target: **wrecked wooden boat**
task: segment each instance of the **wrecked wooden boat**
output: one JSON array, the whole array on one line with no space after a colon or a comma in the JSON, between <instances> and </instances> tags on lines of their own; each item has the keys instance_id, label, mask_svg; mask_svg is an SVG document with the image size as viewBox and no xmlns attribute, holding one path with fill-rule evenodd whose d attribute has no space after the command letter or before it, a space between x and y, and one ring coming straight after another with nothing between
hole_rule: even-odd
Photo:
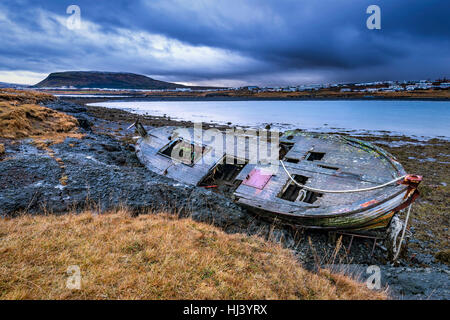
<instances>
[{"instance_id":1,"label":"wrecked wooden boat","mask_svg":"<svg viewBox=\"0 0 450 320\"><path fill-rule=\"evenodd\" d=\"M235 202L258 214L308 228L335 230L369 230L387 227L395 214L412 203L418 195L417 188L421 180L421 176L407 175L400 163L389 153L370 143L339 135L310 133L298 131L289 131L282 134L270 132L266 135L256 131L225 132L188 128L164 127L156 128L148 132L137 122L136 129L140 135L136 149L138 158L151 171L166 176L182 183L221 191L229 194ZM269 150L268 157L252 154L254 148ZM266 158L275 159L275 163Z\"/></svg>"}]
</instances>

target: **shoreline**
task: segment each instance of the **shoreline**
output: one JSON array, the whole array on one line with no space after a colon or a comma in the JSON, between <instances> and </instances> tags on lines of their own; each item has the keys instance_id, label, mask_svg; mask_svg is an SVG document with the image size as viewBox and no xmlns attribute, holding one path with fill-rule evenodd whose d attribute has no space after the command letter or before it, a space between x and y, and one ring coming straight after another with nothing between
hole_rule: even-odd
<instances>
[{"instance_id":1,"label":"shoreline","mask_svg":"<svg viewBox=\"0 0 450 320\"><path fill-rule=\"evenodd\" d=\"M411 135L385 130L362 130L346 128L327 127L312 129L300 129L295 126L282 128L283 124L272 123L272 129L276 129L281 132L292 130L297 130L314 133L335 134L339 134L348 135L357 138L367 138L377 137L386 139L389 137L394 141L408 141L419 144L425 144L431 140L441 140L446 142L450 142L450 137L443 136L439 135L435 136L423 136ZM142 123L153 126L160 126L164 125L171 126L193 126L194 122L190 120L183 120L178 118L174 118L155 115L135 113L124 109L110 107L96 106L92 106L89 101L87 104L83 104L91 114L106 120L113 121L121 120L122 121L134 121L139 118ZM254 129L258 129L256 126L238 125L231 122L227 124L219 122L201 122L204 128L233 129L231 128ZM329 129L326 131L319 129Z\"/></svg>"},{"instance_id":2,"label":"shoreline","mask_svg":"<svg viewBox=\"0 0 450 320\"><path fill-rule=\"evenodd\" d=\"M59 95L58 98L66 100L75 100L76 103L86 103L82 100L96 100L89 103L113 100L120 100L125 98L129 101L156 101L154 102L162 101L377 101L375 100L384 101L435 101L446 102L450 101L450 98L434 97L382 97L378 96L370 97L307 97L263 97L241 96L185 96L173 96L169 95L165 96L145 96L135 95L137 96L130 95L126 97L120 97L113 95L109 97L105 97L102 95L98 97L68 96Z\"/></svg>"},{"instance_id":3,"label":"shoreline","mask_svg":"<svg viewBox=\"0 0 450 320\"><path fill-rule=\"evenodd\" d=\"M98 99L89 99L75 99L75 103L81 104L91 109L96 109L96 114L101 114L102 117L108 118L107 114L109 113L117 115L122 113L126 114L125 118L129 118L129 114L134 115L135 119L140 118L149 118L164 123L165 119L170 119L169 123L176 125L180 123L184 124L188 123L192 125L196 120L184 119L174 116L160 115L150 115L144 110L138 111L124 108L90 105L99 103L100 104L105 102L118 103L124 102L128 103L151 102L170 102L176 100L150 100L144 99L136 100L132 98L111 100L107 98ZM426 141L436 139L450 141L450 135L446 136L441 134L428 135L417 133L411 133L381 129L360 129L339 127L325 123L312 128L301 128L302 131L309 132L319 132L333 134L348 134L356 137L375 136L382 136L389 135L393 137L406 137L421 141ZM239 124L223 120L217 121L212 120L209 122L201 122L206 127L221 127L252 129L263 128L269 126L273 129L281 132L289 130L295 130L299 129L299 125L291 124L284 122L263 122L253 125ZM208 100L178 100L181 102L205 102ZM63 100L73 102L73 99L60 98ZM242 101L258 101L256 100L239 100ZM214 100L222 102L226 100ZM288 100L276 100L279 101L290 101ZM240 101L238 100L228 100L231 101ZM356 100L347 100L351 102Z\"/></svg>"}]
</instances>

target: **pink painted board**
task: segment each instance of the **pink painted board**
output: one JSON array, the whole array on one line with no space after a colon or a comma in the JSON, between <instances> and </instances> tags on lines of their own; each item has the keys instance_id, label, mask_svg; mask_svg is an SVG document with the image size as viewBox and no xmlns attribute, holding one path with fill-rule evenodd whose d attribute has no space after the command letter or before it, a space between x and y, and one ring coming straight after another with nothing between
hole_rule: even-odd
<instances>
[{"instance_id":1,"label":"pink painted board","mask_svg":"<svg viewBox=\"0 0 450 320\"><path fill-rule=\"evenodd\" d=\"M243 184L252 187L262 190L268 182L272 176L272 174L265 173L260 169L253 169L246 178L243 182Z\"/></svg>"}]
</instances>

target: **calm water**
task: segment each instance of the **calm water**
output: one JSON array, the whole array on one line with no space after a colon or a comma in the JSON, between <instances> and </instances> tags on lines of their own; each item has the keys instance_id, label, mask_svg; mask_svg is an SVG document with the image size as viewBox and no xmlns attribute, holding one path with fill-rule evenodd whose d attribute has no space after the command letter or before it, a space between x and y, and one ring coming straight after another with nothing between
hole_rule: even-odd
<instances>
[{"instance_id":1,"label":"calm water","mask_svg":"<svg viewBox=\"0 0 450 320\"><path fill-rule=\"evenodd\" d=\"M90 105L124 109L140 114L145 114L161 116L165 114L173 119L188 120L196 122L210 122L225 123L230 122L234 125L257 127L264 126L269 123L281 129L298 128L309 130L334 131L344 130L371 131L387 131L419 137L423 136L428 137L443 136L450 139L450 102L440 101L382 101L374 100L372 101L169 101L158 102L152 101L115 101L95 103Z\"/></svg>"}]
</instances>

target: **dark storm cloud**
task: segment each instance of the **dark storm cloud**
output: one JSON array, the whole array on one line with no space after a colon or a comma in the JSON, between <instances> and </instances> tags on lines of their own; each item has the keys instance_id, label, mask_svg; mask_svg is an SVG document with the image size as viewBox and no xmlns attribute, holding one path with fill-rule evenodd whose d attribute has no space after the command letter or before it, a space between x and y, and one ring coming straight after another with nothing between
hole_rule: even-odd
<instances>
[{"instance_id":1,"label":"dark storm cloud","mask_svg":"<svg viewBox=\"0 0 450 320\"><path fill-rule=\"evenodd\" d=\"M148 1L73 1L18 1L6 4L0 3L0 25L7 36L0 37L0 70L26 70L45 73L56 70L79 69L95 69L137 72L172 80L201 82L208 81L225 83L237 80L259 84L294 83L322 81L354 81L384 79L408 79L431 78L449 75L450 55L449 31L450 27L450 1L432 1L401 0L397 1L356 0L352 1L310 0L264 1L260 0ZM65 10L70 3L81 6L82 21L91 23L88 34L74 33L64 28ZM375 3L381 7L381 30L367 30L366 25L366 7Z\"/></svg>"}]
</instances>

